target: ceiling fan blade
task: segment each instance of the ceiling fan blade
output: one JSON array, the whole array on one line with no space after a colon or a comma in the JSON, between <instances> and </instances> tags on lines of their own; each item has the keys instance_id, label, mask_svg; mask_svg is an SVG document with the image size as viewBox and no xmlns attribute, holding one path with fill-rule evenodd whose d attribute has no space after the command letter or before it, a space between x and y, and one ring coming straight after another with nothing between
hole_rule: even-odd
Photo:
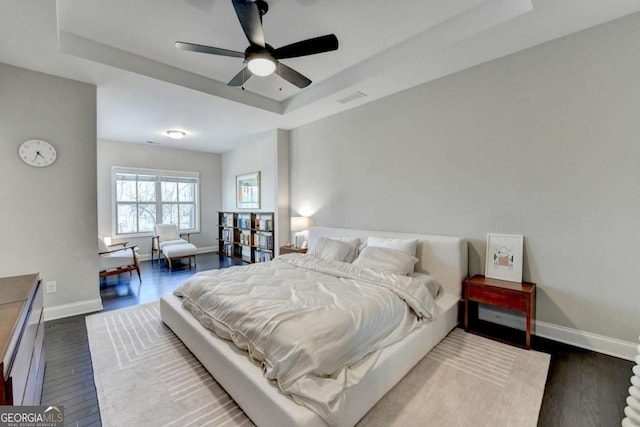
<instances>
[{"instance_id":1,"label":"ceiling fan blade","mask_svg":"<svg viewBox=\"0 0 640 427\"><path fill-rule=\"evenodd\" d=\"M289 82L293 84L299 88L305 88L313 82L312 81L297 71L279 62L276 66L275 73L277 74Z\"/></svg>"},{"instance_id":2,"label":"ceiling fan blade","mask_svg":"<svg viewBox=\"0 0 640 427\"><path fill-rule=\"evenodd\" d=\"M304 56L331 51L338 49L338 38L333 34L327 35L305 40L287 45L279 48L274 51L274 56L278 59L283 59Z\"/></svg>"},{"instance_id":3,"label":"ceiling fan blade","mask_svg":"<svg viewBox=\"0 0 640 427\"><path fill-rule=\"evenodd\" d=\"M227 85L230 86L242 86L252 75L252 74L248 69L247 67L244 67L237 75L233 77L231 81L229 81Z\"/></svg>"},{"instance_id":4,"label":"ceiling fan blade","mask_svg":"<svg viewBox=\"0 0 640 427\"><path fill-rule=\"evenodd\" d=\"M243 52L239 52L225 49L202 45L176 41L175 44L176 47L182 50L204 53L211 54L226 56L231 57L235 57L244 58L245 54Z\"/></svg>"},{"instance_id":5,"label":"ceiling fan blade","mask_svg":"<svg viewBox=\"0 0 640 427\"><path fill-rule=\"evenodd\" d=\"M251 44L265 47L265 42L262 24L262 20L258 6L255 3L248 0L232 0L232 2L239 20L247 38Z\"/></svg>"}]
</instances>

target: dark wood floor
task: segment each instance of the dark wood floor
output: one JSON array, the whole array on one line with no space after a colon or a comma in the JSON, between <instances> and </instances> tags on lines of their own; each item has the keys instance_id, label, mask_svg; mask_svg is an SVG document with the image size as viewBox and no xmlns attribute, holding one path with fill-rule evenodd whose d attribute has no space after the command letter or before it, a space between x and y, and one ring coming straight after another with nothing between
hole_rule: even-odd
<instances>
[{"instance_id":1,"label":"dark wood floor","mask_svg":"<svg viewBox=\"0 0 640 427\"><path fill-rule=\"evenodd\" d=\"M551 362L538 425L542 427L599 427L620 426L633 363L627 361L540 338L533 338L533 348L551 354ZM63 405L65 410L65 426L101 426L84 316L82 315L46 322L45 329L46 368L42 401L42 405ZM137 277L124 274L101 279L101 294L105 311L158 300L160 296L171 292L188 277L198 271L227 267L239 262L213 253L198 255L198 266L191 270L187 267L168 269L164 263L141 262L143 284L139 286Z\"/></svg>"},{"instance_id":2,"label":"dark wood floor","mask_svg":"<svg viewBox=\"0 0 640 427\"><path fill-rule=\"evenodd\" d=\"M51 321L45 323L45 343L46 365L42 399L43 406L51 404L64 406L66 426L101 426L97 397L95 388L84 315L72 317ZM189 269L185 263L170 270L165 263L145 261L140 263L141 268L142 284L138 280L137 275L124 274L111 276L101 279L100 286L104 312L157 300L163 295L170 293L187 278L199 271L228 267L241 262L215 253L198 255L196 267Z\"/></svg>"}]
</instances>

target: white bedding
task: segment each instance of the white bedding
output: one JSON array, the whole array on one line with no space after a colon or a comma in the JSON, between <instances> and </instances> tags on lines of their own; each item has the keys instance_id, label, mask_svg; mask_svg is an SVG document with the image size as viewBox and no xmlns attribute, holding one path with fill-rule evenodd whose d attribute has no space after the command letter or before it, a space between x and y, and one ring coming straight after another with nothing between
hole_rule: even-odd
<instances>
[{"instance_id":1,"label":"white bedding","mask_svg":"<svg viewBox=\"0 0 640 427\"><path fill-rule=\"evenodd\" d=\"M429 318L435 313L431 293L421 280L359 268L350 264L326 261L310 256L293 254L280 257L273 262L198 273L176 290L175 294L184 298L184 304L204 326L246 350L263 365L266 378L277 380L278 387L297 402L310 408L331 425L340 424L335 414L344 410L344 389L358 382L375 362L380 349L400 340L420 324L422 318Z\"/></svg>"}]
</instances>

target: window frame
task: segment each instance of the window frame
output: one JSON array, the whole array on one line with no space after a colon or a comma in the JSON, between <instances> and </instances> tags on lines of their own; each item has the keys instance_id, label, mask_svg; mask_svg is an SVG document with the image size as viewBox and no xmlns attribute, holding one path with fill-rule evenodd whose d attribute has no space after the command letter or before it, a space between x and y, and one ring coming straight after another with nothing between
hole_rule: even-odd
<instances>
[{"instance_id":1,"label":"window frame","mask_svg":"<svg viewBox=\"0 0 640 427\"><path fill-rule=\"evenodd\" d=\"M195 186L194 203L195 227L191 229L178 229L179 233L200 233L200 173L191 171L182 171L112 166L111 169L111 188L112 236L119 238L126 238L149 237L154 236L155 232L151 231L128 233L118 233L118 205L120 204L117 199L117 174L131 174L138 175L153 176L156 184L156 197L154 202L122 202L123 205L155 204L156 210L155 220L157 225L157 219L162 217L162 208L163 204L161 196L161 184L163 180L173 182L172 179L176 179L179 183L178 179L195 180ZM179 202L167 202L167 204L175 204L179 206Z\"/></svg>"}]
</instances>

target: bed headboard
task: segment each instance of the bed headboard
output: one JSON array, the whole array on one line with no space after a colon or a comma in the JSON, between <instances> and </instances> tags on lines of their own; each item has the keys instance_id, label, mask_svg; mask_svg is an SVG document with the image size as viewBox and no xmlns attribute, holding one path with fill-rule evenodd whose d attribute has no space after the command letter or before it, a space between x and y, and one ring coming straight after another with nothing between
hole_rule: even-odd
<instances>
[{"instance_id":1,"label":"bed headboard","mask_svg":"<svg viewBox=\"0 0 640 427\"><path fill-rule=\"evenodd\" d=\"M386 238L419 239L416 256L419 260L414 271L428 273L435 278L446 292L460 297L462 283L468 274L468 257L467 242L463 238L457 237L403 233L387 232L325 227L312 227L309 231L309 245L312 246L319 237L359 237L362 243L370 236Z\"/></svg>"}]
</instances>

